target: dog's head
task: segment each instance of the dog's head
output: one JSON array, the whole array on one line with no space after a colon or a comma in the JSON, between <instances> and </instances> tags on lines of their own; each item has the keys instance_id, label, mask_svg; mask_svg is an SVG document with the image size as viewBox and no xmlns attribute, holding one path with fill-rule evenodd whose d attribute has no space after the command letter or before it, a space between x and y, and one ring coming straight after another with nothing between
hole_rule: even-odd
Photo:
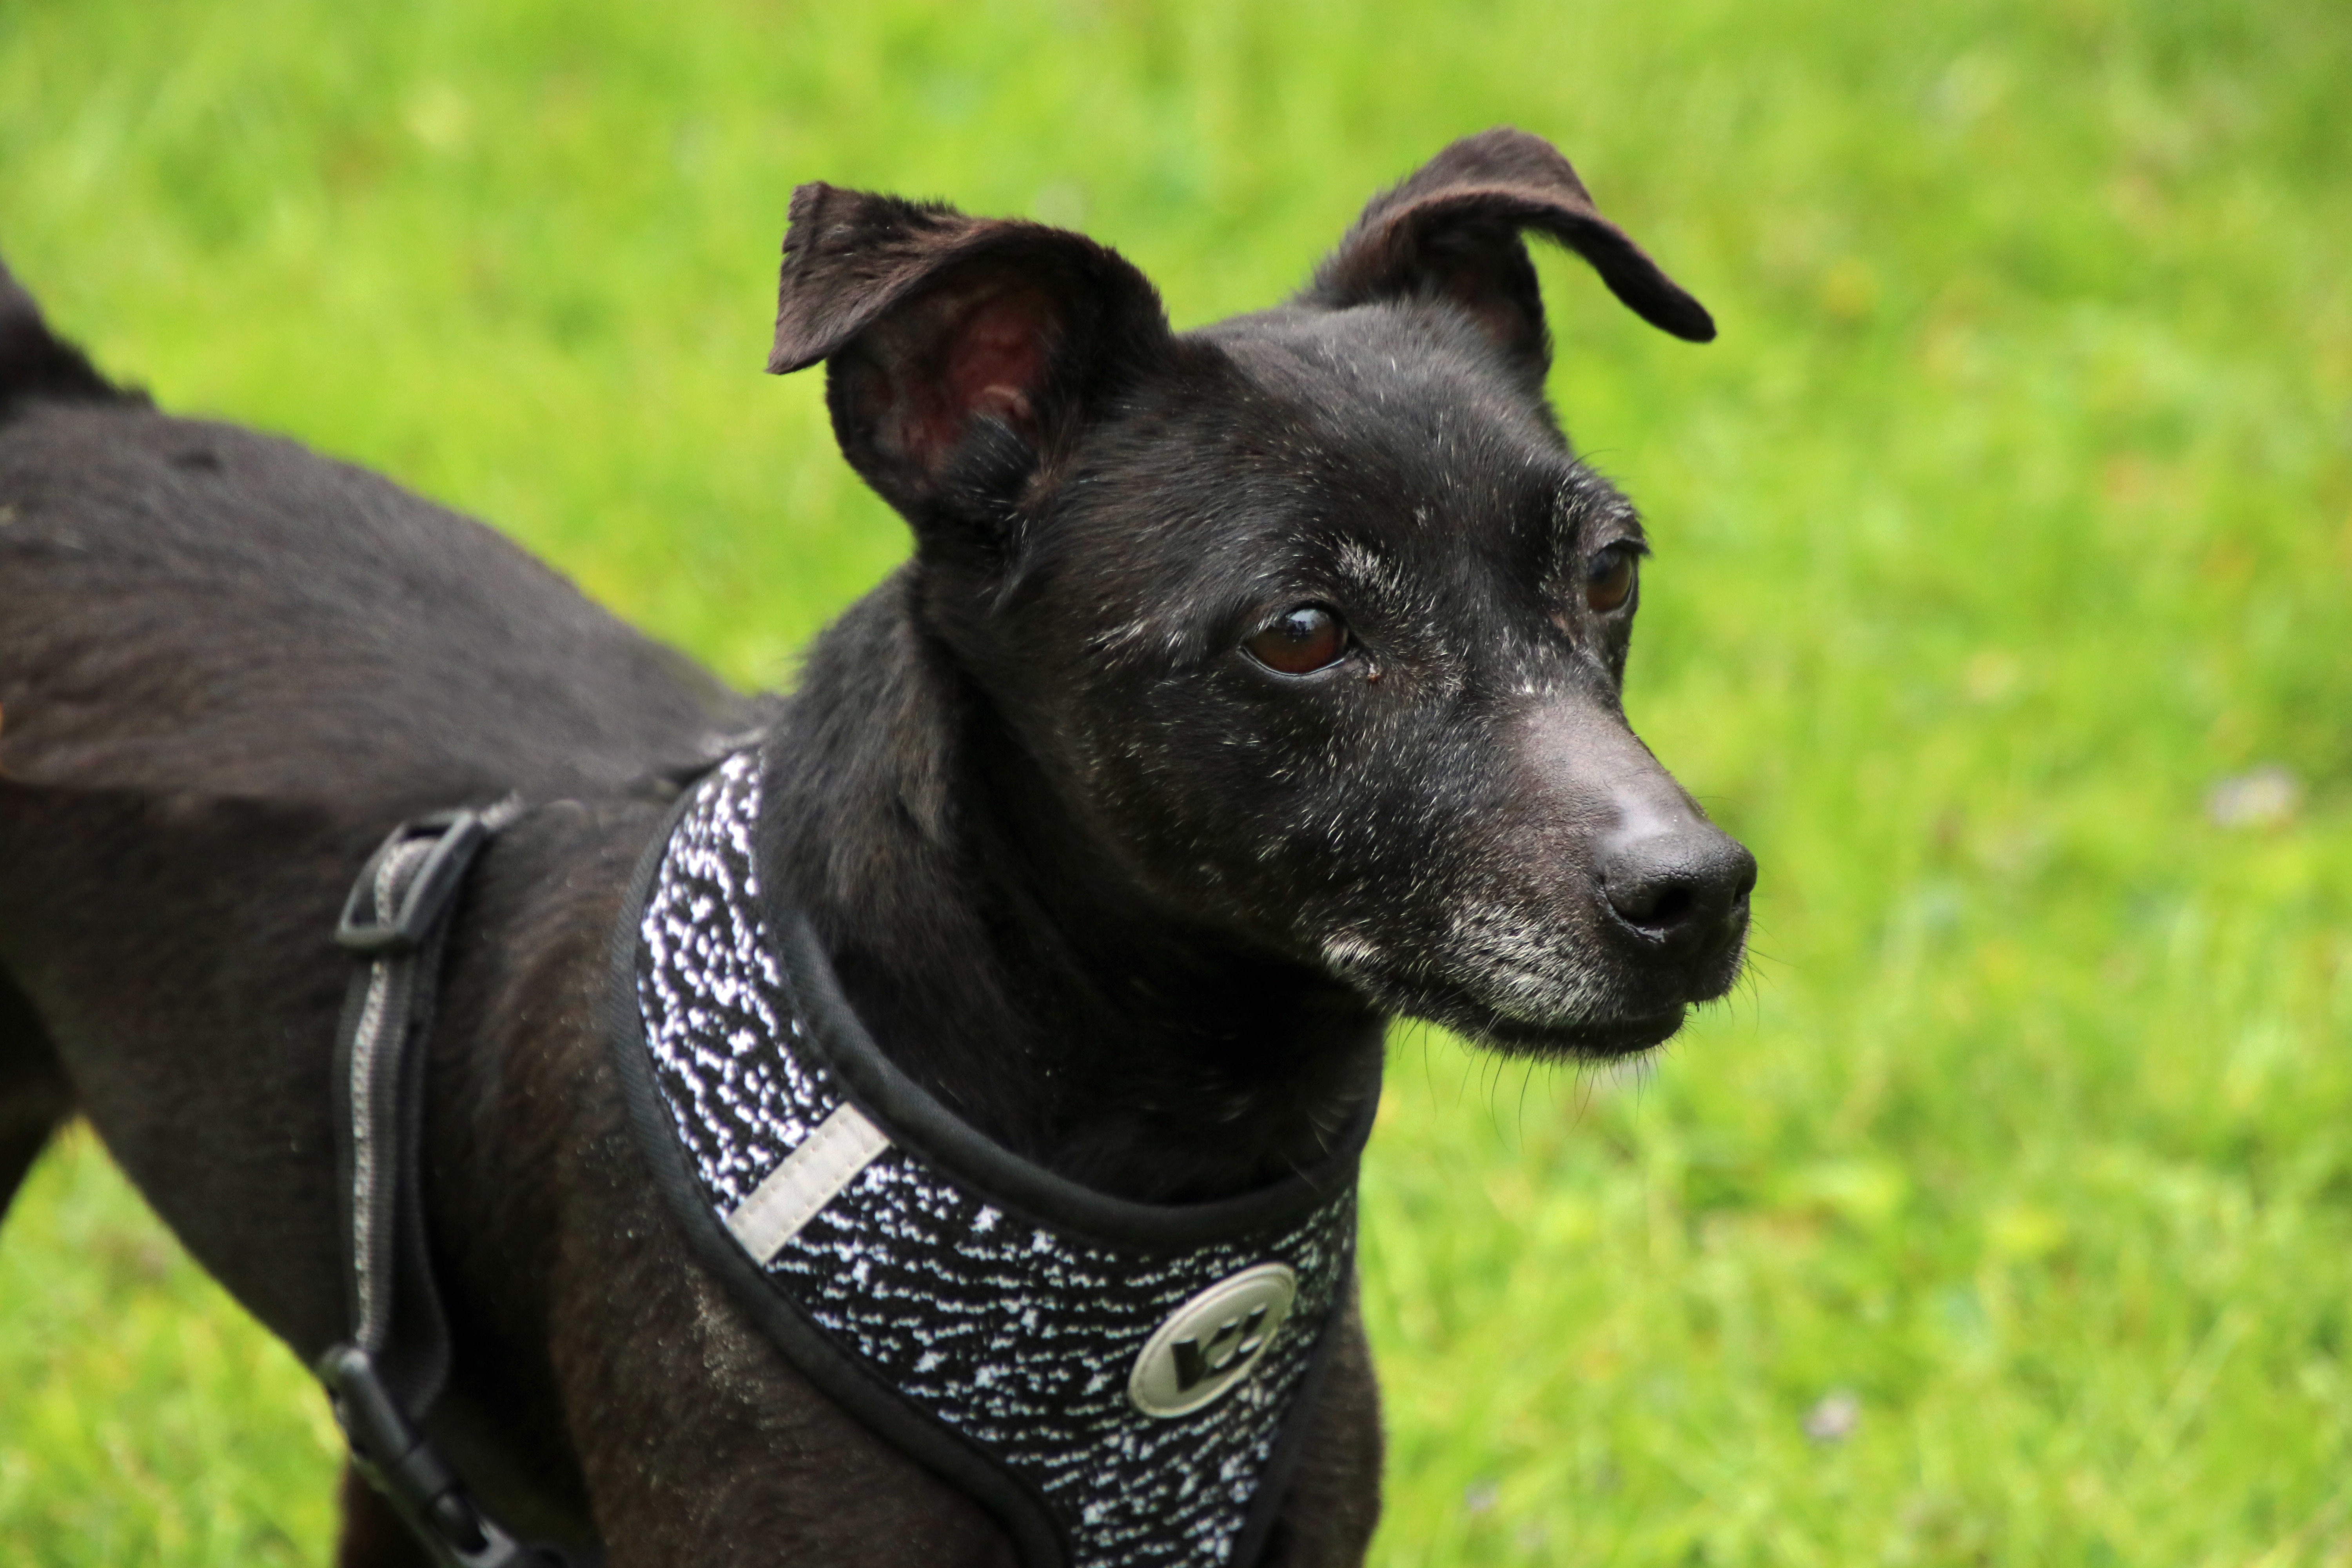
<instances>
[{"instance_id":1,"label":"dog's head","mask_svg":"<svg viewBox=\"0 0 2352 1568\"><path fill-rule=\"evenodd\" d=\"M992 729L1091 864L1177 919L1328 973L1380 1008L1433 1019L1507 1048L1607 1056L1654 1045L1734 982L1741 962L1754 861L1707 818L1626 726L1619 697L1645 545L1633 507L1570 451L1543 395L1549 341L1522 232L1533 228L1573 247L1643 318L1686 339L1712 337L1707 313L1598 212L1568 163L1538 138L1500 130L1463 141L1370 205L1298 297L1271 310L1175 334L1149 281L1115 253L1074 233L810 184L794 195L772 370L829 362L829 403L844 453L915 530L919 617L977 693Z\"/></svg>"}]
</instances>

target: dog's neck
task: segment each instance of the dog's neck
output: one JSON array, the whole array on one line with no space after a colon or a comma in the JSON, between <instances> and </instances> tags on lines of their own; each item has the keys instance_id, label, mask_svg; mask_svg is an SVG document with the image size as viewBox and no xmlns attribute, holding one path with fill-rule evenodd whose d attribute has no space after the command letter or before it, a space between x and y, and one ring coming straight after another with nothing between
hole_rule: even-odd
<instances>
[{"instance_id":1,"label":"dog's neck","mask_svg":"<svg viewBox=\"0 0 2352 1568\"><path fill-rule=\"evenodd\" d=\"M906 573L877 590L819 639L769 747L764 868L809 915L851 1003L884 1053L977 1128L1018 1153L1100 1191L1143 1201L1200 1201L1244 1192L1319 1162L1376 1089L1382 1020L1329 978L1166 917L1085 850L978 698L914 625Z\"/></svg>"}]
</instances>

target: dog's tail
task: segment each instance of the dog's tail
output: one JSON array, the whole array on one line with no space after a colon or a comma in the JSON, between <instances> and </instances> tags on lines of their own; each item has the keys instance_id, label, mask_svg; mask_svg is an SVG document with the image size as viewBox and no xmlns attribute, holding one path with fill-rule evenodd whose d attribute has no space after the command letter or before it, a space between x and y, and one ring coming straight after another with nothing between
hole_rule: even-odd
<instances>
[{"instance_id":1,"label":"dog's tail","mask_svg":"<svg viewBox=\"0 0 2352 1568\"><path fill-rule=\"evenodd\" d=\"M0 262L0 418L23 400L34 398L89 402L143 401L139 393L115 385L102 375L80 349L53 334L34 299Z\"/></svg>"}]
</instances>

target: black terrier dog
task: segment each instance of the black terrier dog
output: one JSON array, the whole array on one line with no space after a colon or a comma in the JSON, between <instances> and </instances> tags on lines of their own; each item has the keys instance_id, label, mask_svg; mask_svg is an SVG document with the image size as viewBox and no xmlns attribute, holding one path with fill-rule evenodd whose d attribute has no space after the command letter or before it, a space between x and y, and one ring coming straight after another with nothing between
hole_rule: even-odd
<instances>
[{"instance_id":1,"label":"black terrier dog","mask_svg":"<svg viewBox=\"0 0 2352 1568\"><path fill-rule=\"evenodd\" d=\"M1738 976L1755 868L1631 733L1619 698L1644 545L1633 507L1571 454L1544 395L1549 342L1523 230L1562 241L1645 320L1688 340L1713 336L1707 314L1596 209L1568 163L1538 139L1503 130L1464 140L1371 204L1296 299L1182 334L1130 264L1077 234L812 184L793 197L772 370L824 363L842 452L913 530L914 556L819 637L789 698L748 700L614 620L488 529L284 440L163 415L105 380L0 277L0 1205L63 1119L80 1113L202 1265L306 1359L346 1336L344 1204L331 1080L348 963L328 940L352 875L394 823L442 806L520 797L456 910L418 1134L423 1210L454 1359L424 1426L488 1510L585 1559L633 1564L1264 1562L1300 1567L1360 1562L1378 1511L1378 1405L1360 1324L1342 1288L1264 1528L1196 1552L1091 1544L1071 1513L1039 1547L993 1504L874 1430L765 1331L658 1197L610 1045L608 973L632 871L716 759L756 743L762 896L790 902L882 1059L1010 1159L1129 1205L1220 1205L1328 1163L1376 1092L1385 1021L1413 1015L1515 1054L1612 1058L1657 1045ZM371 1489L346 1481L346 1565L433 1562Z\"/></svg>"}]
</instances>

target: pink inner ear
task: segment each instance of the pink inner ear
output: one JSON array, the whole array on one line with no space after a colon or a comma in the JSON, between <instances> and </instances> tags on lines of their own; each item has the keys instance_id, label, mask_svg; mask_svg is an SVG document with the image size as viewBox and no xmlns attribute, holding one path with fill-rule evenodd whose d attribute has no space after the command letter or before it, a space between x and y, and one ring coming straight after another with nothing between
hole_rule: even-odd
<instances>
[{"instance_id":1,"label":"pink inner ear","mask_svg":"<svg viewBox=\"0 0 2352 1568\"><path fill-rule=\"evenodd\" d=\"M1034 401L1045 377L1054 316L1050 303L1040 290L1020 289L999 293L969 307L952 332L935 379L918 392L906 436L910 456L926 464L937 462L961 439L971 419L984 415L1001 419L1027 440L1037 437Z\"/></svg>"},{"instance_id":2,"label":"pink inner ear","mask_svg":"<svg viewBox=\"0 0 2352 1568\"><path fill-rule=\"evenodd\" d=\"M1443 290L1469 311L1484 334L1500 348L1518 349L1529 346L1541 329L1509 295L1500 268L1486 261L1467 258L1455 261L1444 270Z\"/></svg>"}]
</instances>

